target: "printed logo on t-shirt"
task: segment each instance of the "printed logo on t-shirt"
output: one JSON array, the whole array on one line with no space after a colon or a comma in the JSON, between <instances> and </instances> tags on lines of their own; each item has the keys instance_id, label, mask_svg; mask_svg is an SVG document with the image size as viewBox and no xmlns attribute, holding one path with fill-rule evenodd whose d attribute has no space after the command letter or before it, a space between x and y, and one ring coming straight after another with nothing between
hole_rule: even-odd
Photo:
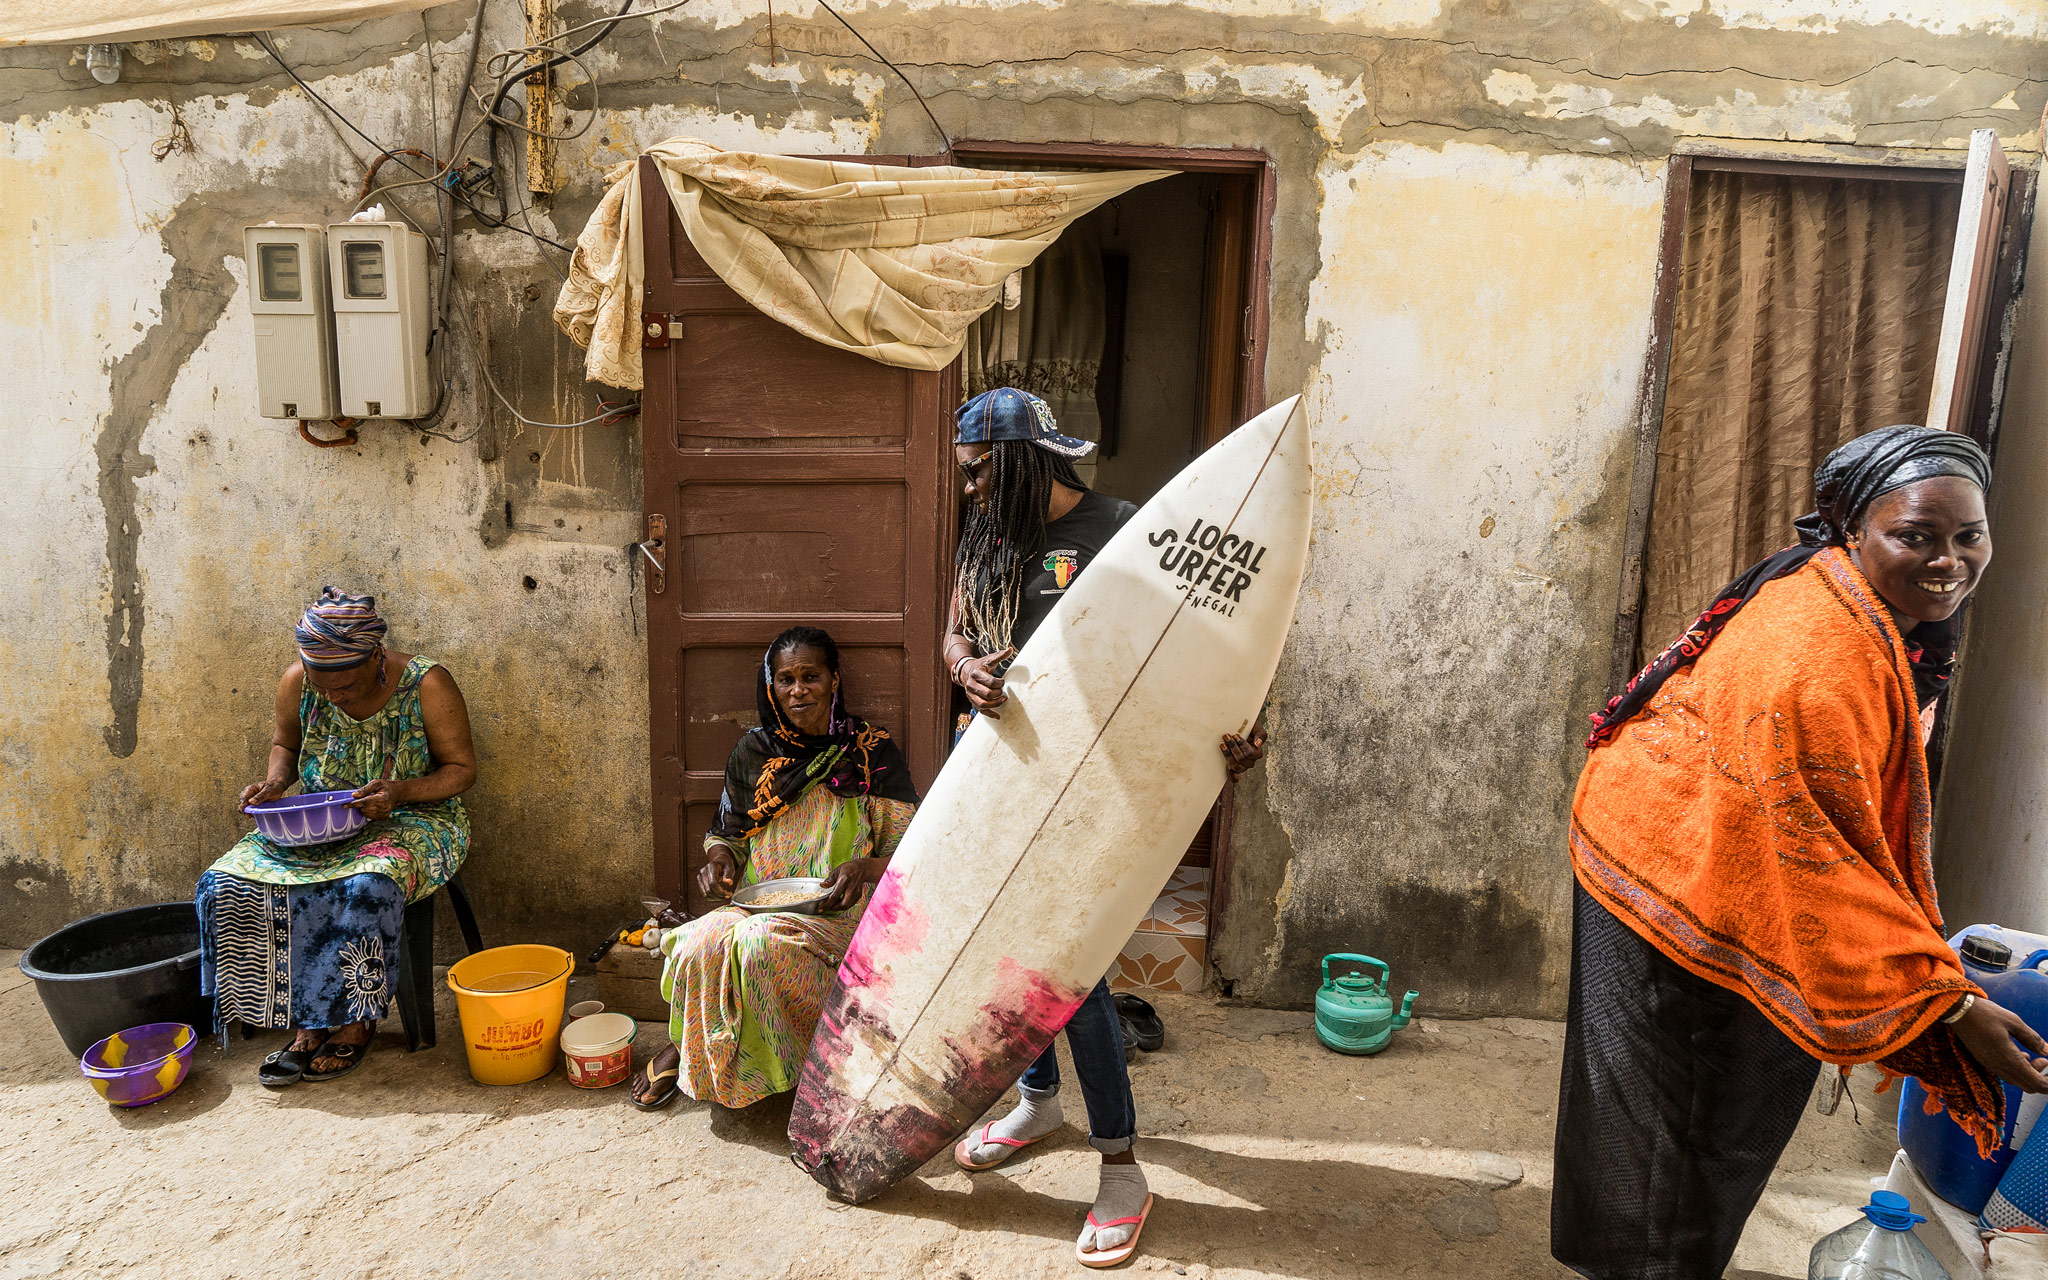
<instances>
[{"instance_id":1,"label":"printed logo on t-shirt","mask_svg":"<svg viewBox=\"0 0 2048 1280\"><path fill-rule=\"evenodd\" d=\"M1055 585L1051 588L1042 590L1039 594L1051 594L1062 593L1078 573L1078 551L1070 549L1049 551L1043 562L1043 569L1053 575Z\"/></svg>"}]
</instances>

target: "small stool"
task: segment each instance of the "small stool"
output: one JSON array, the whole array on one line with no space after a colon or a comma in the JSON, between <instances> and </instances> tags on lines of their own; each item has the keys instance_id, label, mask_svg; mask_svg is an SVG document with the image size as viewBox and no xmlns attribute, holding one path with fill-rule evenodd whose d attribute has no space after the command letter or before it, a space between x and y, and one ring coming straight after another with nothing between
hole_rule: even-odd
<instances>
[{"instance_id":1,"label":"small stool","mask_svg":"<svg viewBox=\"0 0 2048 1280\"><path fill-rule=\"evenodd\" d=\"M410 1052L436 1046L434 955L434 898L446 891L469 955L483 949L483 944L459 871L437 891L405 907L399 933L396 1002Z\"/></svg>"}]
</instances>

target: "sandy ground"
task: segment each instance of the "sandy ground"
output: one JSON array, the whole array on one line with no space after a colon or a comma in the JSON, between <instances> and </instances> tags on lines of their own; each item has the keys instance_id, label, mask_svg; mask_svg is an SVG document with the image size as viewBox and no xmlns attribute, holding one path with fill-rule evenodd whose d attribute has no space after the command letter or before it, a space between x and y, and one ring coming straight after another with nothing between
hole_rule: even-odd
<instances>
[{"instance_id":1,"label":"sandy ground","mask_svg":"<svg viewBox=\"0 0 2048 1280\"><path fill-rule=\"evenodd\" d=\"M684 1100L662 1114L629 1109L624 1090L577 1091L559 1073L517 1089L475 1085L466 1072L451 999L442 995L439 1048L408 1056L393 1019L363 1067L346 1080L268 1092L253 1075L278 1033L235 1044L225 1058L209 1039L179 1093L132 1113L104 1106L79 1076L11 952L0 952L0 1021L11 1049L0 1057L0 1280L49 1275L408 1277L914 1277L918 1280L990 1280L1083 1274L1071 1246L1096 1184L1077 1089L1068 1088L1069 1129L1001 1170L969 1177L943 1157L868 1207L836 1205L786 1159L786 1098L738 1113ZM1414 1277L1522 1280L1569 1276L1547 1257L1551 1141L1562 1026L1537 1020L1421 1021L1373 1059L1339 1057L1315 1043L1308 1016L1162 997L1169 1044L1133 1064L1144 1164L1159 1200L1132 1270L1199 1277ZM1850 1218L1895 1149L1891 1110L1858 1080L1862 1119L1808 1115L1746 1235L1733 1274L1800 1277L1812 1241ZM644 1028L640 1047L657 1046L661 1028Z\"/></svg>"}]
</instances>

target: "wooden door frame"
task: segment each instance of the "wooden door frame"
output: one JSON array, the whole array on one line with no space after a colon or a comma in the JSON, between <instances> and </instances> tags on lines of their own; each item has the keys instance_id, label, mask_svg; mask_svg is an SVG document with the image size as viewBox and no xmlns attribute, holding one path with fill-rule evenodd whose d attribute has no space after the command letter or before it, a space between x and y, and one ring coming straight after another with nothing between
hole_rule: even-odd
<instances>
[{"instance_id":1,"label":"wooden door frame","mask_svg":"<svg viewBox=\"0 0 2048 1280\"><path fill-rule=\"evenodd\" d=\"M1670 158L1660 232L1650 340L1646 349L1635 415L1635 446L1608 682L1609 696L1620 692L1635 674L1645 579L1644 563L1655 496L1656 462L1664 416L1670 357L1693 173L1711 171L1821 178L1913 182L1959 186L1964 182L1965 159L1913 165L1849 159L1797 160L1711 151L1675 154ZM2032 190L2031 180L2014 180L2010 191L2004 244L1999 257L1990 323L1996 325L2011 303L2015 271L2023 255ZM2010 336L2007 330L1984 343L1969 433L1987 445L1995 432L1997 408L1993 391Z\"/></svg>"},{"instance_id":2,"label":"wooden door frame","mask_svg":"<svg viewBox=\"0 0 2048 1280\"><path fill-rule=\"evenodd\" d=\"M950 432L944 428L957 393L957 371L918 372L905 415L931 426L924 441L907 422L900 465L909 498L937 485L943 500L938 504L907 501L905 543L938 549L922 567L907 556L904 567L910 583L929 582L930 591L908 591L900 621L882 613L834 619L834 637L842 646L900 643L906 654L903 713L907 724L926 723L931 732L918 740L896 725L914 774L934 775L944 758L950 689L938 643L945 624L944 586L950 579L949 523L955 516ZM693 854L679 838L672 856L666 856L660 828L665 822L681 836L691 804L715 804L723 788L723 771L675 769L673 762L685 760L684 684L680 649L654 645L655 591L647 587L651 804L657 829L651 852L656 893L682 906L689 901L688 873ZM681 233L660 173L651 157L641 156L639 167L646 311L664 313L696 287L732 293L735 310L759 311L715 278L678 285L673 277L674 236ZM663 518L667 543L661 552L670 590L681 590L682 512L666 508L674 489L656 496L664 474L651 464L656 448L647 432L672 430L678 418L674 378L649 374L642 389L643 519ZM779 629L777 615L736 613L719 618L713 630L726 640L754 639ZM890 475L885 450L848 448L839 453L855 479ZM937 157L865 157L868 163L931 164ZM759 456L787 462L795 453L775 449ZM719 458L720 467L746 458L739 450ZM657 700L668 689L677 701L665 707Z\"/></svg>"},{"instance_id":3,"label":"wooden door frame","mask_svg":"<svg viewBox=\"0 0 2048 1280\"><path fill-rule=\"evenodd\" d=\"M1209 408L1204 414L1204 449L1266 407L1265 368L1270 334L1272 236L1277 199L1277 168L1270 154L1255 149L1173 147L1107 143L1021 143L970 138L953 143L954 163L972 167L1123 169L1159 169L1233 176L1250 182L1242 220L1231 232L1243 236L1241 276L1230 283L1242 309L1236 329L1235 393L1226 409L1216 406L1211 389L1203 389ZM1235 797L1235 784L1225 785L1210 852L1208 936L1212 950L1230 905L1229 882L1233 861L1230 839ZM1216 334L1205 317L1205 334L1219 343L1228 338L1228 330ZM948 516L956 522L957 493L949 496ZM1205 277L1205 312L1211 305Z\"/></svg>"}]
</instances>

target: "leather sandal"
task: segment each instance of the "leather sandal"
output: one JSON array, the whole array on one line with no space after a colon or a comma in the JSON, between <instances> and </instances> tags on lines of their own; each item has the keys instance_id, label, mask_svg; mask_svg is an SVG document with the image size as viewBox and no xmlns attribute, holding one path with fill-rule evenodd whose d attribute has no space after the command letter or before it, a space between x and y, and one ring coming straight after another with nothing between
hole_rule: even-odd
<instances>
[{"instance_id":1,"label":"leather sandal","mask_svg":"<svg viewBox=\"0 0 2048 1280\"><path fill-rule=\"evenodd\" d=\"M258 1069L258 1081L267 1088L279 1089L299 1083L312 1060L320 1054L323 1043L305 1050L281 1049L273 1052L264 1058Z\"/></svg>"},{"instance_id":2,"label":"leather sandal","mask_svg":"<svg viewBox=\"0 0 2048 1280\"><path fill-rule=\"evenodd\" d=\"M1165 1031L1163 1022L1152 1005L1144 999L1127 992L1115 994L1114 1002L1123 1020L1135 1035L1137 1047L1147 1053L1159 1050L1163 1045Z\"/></svg>"},{"instance_id":3,"label":"leather sandal","mask_svg":"<svg viewBox=\"0 0 2048 1280\"><path fill-rule=\"evenodd\" d=\"M313 1083L331 1081L351 1072L359 1067L367 1053L368 1044L335 1043L331 1040L309 1055L309 1059L327 1056L340 1059L344 1065L330 1071L319 1074L307 1068L300 1077L304 1082Z\"/></svg>"}]
</instances>

